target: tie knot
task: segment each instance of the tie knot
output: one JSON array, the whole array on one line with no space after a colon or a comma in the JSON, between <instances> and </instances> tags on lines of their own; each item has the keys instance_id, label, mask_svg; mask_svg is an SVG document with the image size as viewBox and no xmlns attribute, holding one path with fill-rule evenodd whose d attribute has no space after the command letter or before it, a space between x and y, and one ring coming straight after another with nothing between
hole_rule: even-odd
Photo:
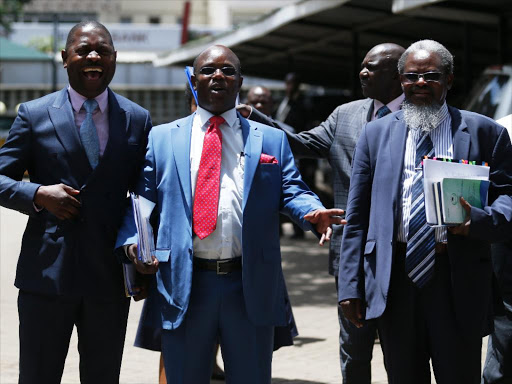
<instances>
[{"instance_id":1,"label":"tie knot","mask_svg":"<svg viewBox=\"0 0 512 384\"><path fill-rule=\"evenodd\" d=\"M221 116L212 116L209 120L211 125L217 127L218 127L223 123L225 122L225 119Z\"/></svg>"},{"instance_id":2,"label":"tie knot","mask_svg":"<svg viewBox=\"0 0 512 384\"><path fill-rule=\"evenodd\" d=\"M378 110L376 115L378 119L385 116L386 115L392 112L391 111L386 105L384 105Z\"/></svg>"},{"instance_id":3,"label":"tie knot","mask_svg":"<svg viewBox=\"0 0 512 384\"><path fill-rule=\"evenodd\" d=\"M86 113L91 113L91 115L98 106L98 104L96 100L94 99L88 99L84 102L83 107L85 109Z\"/></svg>"}]
</instances>

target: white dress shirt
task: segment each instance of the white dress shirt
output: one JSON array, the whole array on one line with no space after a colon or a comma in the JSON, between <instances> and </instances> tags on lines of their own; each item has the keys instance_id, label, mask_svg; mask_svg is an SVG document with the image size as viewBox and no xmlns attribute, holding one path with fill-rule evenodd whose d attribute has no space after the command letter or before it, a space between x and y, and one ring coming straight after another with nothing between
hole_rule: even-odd
<instances>
[{"instance_id":1,"label":"white dress shirt","mask_svg":"<svg viewBox=\"0 0 512 384\"><path fill-rule=\"evenodd\" d=\"M220 191L218 207L218 214L216 228L209 236L202 240L198 236L194 236L193 242L194 256L207 259L226 259L241 256L242 252L241 238L242 234L242 208L244 172L244 156L243 152L244 146L241 125L234 108L225 112L221 116L226 120L220 127L222 134L222 153L220 177ZM191 136L190 161L192 200L194 199L198 172L202 152L204 137L209 124L209 119L214 115L199 106L193 120Z\"/></svg>"},{"instance_id":2,"label":"white dress shirt","mask_svg":"<svg viewBox=\"0 0 512 384\"><path fill-rule=\"evenodd\" d=\"M412 191L412 185L415 173L416 145L418 139L421 134L421 130L408 128L403 172L402 175L402 191L401 208L402 216L399 222L398 241L406 244L408 235L410 215ZM440 125L430 132L430 137L433 144L435 156L440 157L453 159L453 141L451 129L451 117L445 102L441 108L442 115ZM446 228L436 228L435 232L436 242L446 242Z\"/></svg>"}]
</instances>

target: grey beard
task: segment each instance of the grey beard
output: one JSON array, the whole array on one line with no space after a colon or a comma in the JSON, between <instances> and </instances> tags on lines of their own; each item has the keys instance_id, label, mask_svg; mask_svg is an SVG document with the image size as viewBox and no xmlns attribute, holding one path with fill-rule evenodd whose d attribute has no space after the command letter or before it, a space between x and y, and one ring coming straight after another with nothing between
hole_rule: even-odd
<instances>
[{"instance_id":1,"label":"grey beard","mask_svg":"<svg viewBox=\"0 0 512 384\"><path fill-rule=\"evenodd\" d=\"M402 105L402 110L404 115L404 119L407 125L412 129L416 129L420 130L424 133L428 134L440 124L441 120L441 113L440 113L442 105L436 104L418 106L405 100Z\"/></svg>"}]
</instances>

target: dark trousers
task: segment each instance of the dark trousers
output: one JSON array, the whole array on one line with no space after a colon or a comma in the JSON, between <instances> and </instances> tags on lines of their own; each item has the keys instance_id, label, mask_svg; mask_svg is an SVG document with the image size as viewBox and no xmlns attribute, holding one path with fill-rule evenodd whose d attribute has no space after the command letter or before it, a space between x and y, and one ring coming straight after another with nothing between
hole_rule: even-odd
<instances>
[{"instance_id":1,"label":"dark trousers","mask_svg":"<svg viewBox=\"0 0 512 384\"><path fill-rule=\"evenodd\" d=\"M487 354L483 372L482 384L512 384L512 298L504 299L505 314L494 317L494 332L489 336L488 343Z\"/></svg>"},{"instance_id":2,"label":"dark trousers","mask_svg":"<svg viewBox=\"0 0 512 384\"><path fill-rule=\"evenodd\" d=\"M44 295L20 291L18 299L20 351L19 384L60 384L73 328L76 324L78 337L78 349L80 356L80 379L82 384L119 384L119 376L125 337L126 326L130 302L128 298L109 299Z\"/></svg>"},{"instance_id":3,"label":"dark trousers","mask_svg":"<svg viewBox=\"0 0 512 384\"><path fill-rule=\"evenodd\" d=\"M371 384L371 363L373 352L373 348L377 330L377 323L375 320L365 321L363 328L358 328L345 318L340 307L338 305L338 317L340 328L339 336L340 352L340 364L343 381L344 384ZM337 276L335 280L336 286L336 291L338 291L338 280Z\"/></svg>"},{"instance_id":4,"label":"dark trousers","mask_svg":"<svg viewBox=\"0 0 512 384\"><path fill-rule=\"evenodd\" d=\"M480 382L481 356L481 338L464 335L456 322L452 301L450 277L450 266L447 254L436 255L435 274L431 281L424 287L420 289L413 285L405 272L405 254L397 251L394 257L386 309L384 313L378 320L379 335L384 354L384 360L390 384L431 384L431 378L429 362L431 358L437 384L476 384Z\"/></svg>"},{"instance_id":5,"label":"dark trousers","mask_svg":"<svg viewBox=\"0 0 512 384\"><path fill-rule=\"evenodd\" d=\"M183 323L174 330L162 330L162 349L167 380L168 384L209 384L212 367L212 355L218 339L220 342L227 384L270 384L274 326L256 326L248 319L242 288L242 272L238 271L223 275L217 275L215 271L195 269L193 273L192 288L188 309Z\"/></svg>"}]
</instances>

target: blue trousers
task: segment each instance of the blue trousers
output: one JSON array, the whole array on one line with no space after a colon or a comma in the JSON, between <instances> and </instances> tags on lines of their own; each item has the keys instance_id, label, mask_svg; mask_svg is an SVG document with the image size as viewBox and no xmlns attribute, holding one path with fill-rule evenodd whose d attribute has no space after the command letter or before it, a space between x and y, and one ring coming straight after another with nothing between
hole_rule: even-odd
<instances>
[{"instance_id":1,"label":"blue trousers","mask_svg":"<svg viewBox=\"0 0 512 384\"><path fill-rule=\"evenodd\" d=\"M270 384L274 326L256 326L249 320L245 307L242 286L242 272L238 271L225 275L218 275L213 271L194 269L190 301L186 316L182 324L175 330L162 330L162 350L168 384L209 384L212 365L212 357L216 341L220 342L227 384Z\"/></svg>"},{"instance_id":2,"label":"blue trousers","mask_svg":"<svg viewBox=\"0 0 512 384\"><path fill-rule=\"evenodd\" d=\"M377 330L376 320L365 321L363 328L358 328L345 318L340 307L338 305L338 318L340 327L339 338L340 351L339 349L341 371L344 384L371 384L371 363L373 352L373 348ZM338 292L338 277L335 278L336 288L336 292Z\"/></svg>"}]
</instances>

